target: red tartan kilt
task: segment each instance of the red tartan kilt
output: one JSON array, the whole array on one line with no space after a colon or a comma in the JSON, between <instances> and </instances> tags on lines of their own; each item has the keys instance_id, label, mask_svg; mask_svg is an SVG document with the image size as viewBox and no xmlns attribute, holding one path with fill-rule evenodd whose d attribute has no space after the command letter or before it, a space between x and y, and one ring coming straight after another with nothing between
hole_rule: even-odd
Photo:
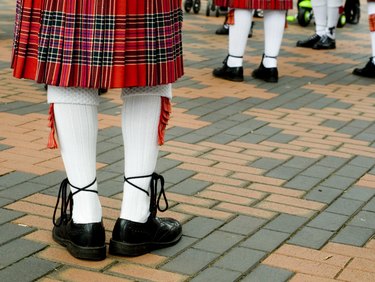
<instances>
[{"instance_id":1,"label":"red tartan kilt","mask_svg":"<svg viewBox=\"0 0 375 282\"><path fill-rule=\"evenodd\" d=\"M216 6L244 9L253 9L274 10L285 10L292 9L293 7L293 0L214 0Z\"/></svg>"},{"instance_id":2,"label":"red tartan kilt","mask_svg":"<svg viewBox=\"0 0 375 282\"><path fill-rule=\"evenodd\" d=\"M147 0L87 0L83 1L67 0L17 0L16 20L12 60L12 67L16 78L32 79L40 83L65 87L102 88L118 88L142 86L152 86L172 83L183 75L182 42L181 32L182 24L181 0L159 0L155 1Z\"/></svg>"}]
</instances>

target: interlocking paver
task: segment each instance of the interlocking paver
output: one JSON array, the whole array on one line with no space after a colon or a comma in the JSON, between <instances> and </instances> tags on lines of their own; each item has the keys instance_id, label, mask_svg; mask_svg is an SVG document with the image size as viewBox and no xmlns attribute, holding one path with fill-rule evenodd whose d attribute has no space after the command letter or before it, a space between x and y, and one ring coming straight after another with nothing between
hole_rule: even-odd
<instances>
[{"instance_id":1,"label":"interlocking paver","mask_svg":"<svg viewBox=\"0 0 375 282\"><path fill-rule=\"evenodd\" d=\"M143 281L317 281L327 282L336 280L358 281L374 280L375 248L374 237L375 227L375 122L373 81L351 75L352 69L366 62L370 53L367 18L362 16L358 25L348 25L337 31L337 50L319 51L296 48L295 42L314 30L313 24L302 28L297 22L288 24L278 61L280 77L279 83L271 84L253 79L250 74L258 65L263 47L263 20L256 18L253 38L249 41L244 59L245 81L239 84L212 78L212 69L220 65L227 52L227 37L214 35L215 29L221 25L224 17L207 17L203 14L184 13L185 76L173 85L173 113L168 126L165 145L161 147L156 171L165 177L170 209L160 216L173 216L183 223L183 238L177 245L135 258L108 257L104 262L89 262L75 260L51 238L52 215L60 182L66 177L59 150L46 150L48 108L44 86L30 81L12 79L10 67L15 5L13 0L0 0L0 238L0 250L12 255L0 257L0 281L80 281L84 280ZM101 96L99 111L98 156L97 160L99 191L108 241L114 224L120 212L124 173L120 90L111 90ZM361 9L365 12L367 1L361 0ZM202 9L208 3L202 0Z\"/></svg>"}]
</instances>

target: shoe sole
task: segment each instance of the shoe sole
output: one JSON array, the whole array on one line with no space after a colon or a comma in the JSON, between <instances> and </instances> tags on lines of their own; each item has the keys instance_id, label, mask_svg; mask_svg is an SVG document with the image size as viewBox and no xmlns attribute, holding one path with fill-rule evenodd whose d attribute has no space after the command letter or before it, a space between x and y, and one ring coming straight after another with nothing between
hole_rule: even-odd
<instances>
[{"instance_id":1,"label":"shoe sole","mask_svg":"<svg viewBox=\"0 0 375 282\"><path fill-rule=\"evenodd\" d=\"M53 233L53 238L56 242L65 247L66 247L70 254L74 257L79 259L97 261L104 260L106 257L106 247L105 245L101 247L85 247L79 246L68 240L62 238Z\"/></svg>"},{"instance_id":2,"label":"shoe sole","mask_svg":"<svg viewBox=\"0 0 375 282\"><path fill-rule=\"evenodd\" d=\"M266 78L258 77L254 75L252 75L253 78L265 81L266 82L273 83L277 83L278 81L278 79L274 78Z\"/></svg>"},{"instance_id":3,"label":"shoe sole","mask_svg":"<svg viewBox=\"0 0 375 282\"><path fill-rule=\"evenodd\" d=\"M112 255L117 255L129 257L134 257L143 255L148 253L154 250L169 247L174 245L179 242L182 236L182 232L175 240L169 242L159 243L150 242L146 243L132 244L127 243L118 241L112 239L110 240L109 249L109 253Z\"/></svg>"},{"instance_id":4,"label":"shoe sole","mask_svg":"<svg viewBox=\"0 0 375 282\"><path fill-rule=\"evenodd\" d=\"M243 82L244 80L244 78L233 78L225 76L218 76L214 74L214 77L218 78L223 79L234 82Z\"/></svg>"}]
</instances>

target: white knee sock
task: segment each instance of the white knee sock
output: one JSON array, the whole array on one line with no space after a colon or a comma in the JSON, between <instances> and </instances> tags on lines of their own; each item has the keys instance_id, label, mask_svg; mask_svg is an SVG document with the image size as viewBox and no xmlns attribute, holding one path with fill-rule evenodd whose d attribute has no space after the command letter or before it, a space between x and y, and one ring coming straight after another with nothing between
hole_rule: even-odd
<instances>
[{"instance_id":1,"label":"white knee sock","mask_svg":"<svg viewBox=\"0 0 375 282\"><path fill-rule=\"evenodd\" d=\"M235 9L234 14L234 25L229 25L229 46L228 51L230 55L226 64L230 67L241 67L243 64L243 56L245 52L248 36L251 27L252 19L252 10L239 9Z\"/></svg>"},{"instance_id":2,"label":"white knee sock","mask_svg":"<svg viewBox=\"0 0 375 282\"><path fill-rule=\"evenodd\" d=\"M75 187L82 188L92 183L96 177L96 146L98 127L96 98L97 100L97 91L92 89L65 88L49 86L48 91L48 101L54 103L54 110L57 133L62 157L69 182ZM73 221L76 223L89 223L100 222L102 218L102 211L98 195L96 193L83 191L76 193L73 197ZM97 191L97 181L91 186L86 189ZM72 194L78 189L71 187ZM90 105L79 103L91 103Z\"/></svg>"},{"instance_id":3,"label":"white knee sock","mask_svg":"<svg viewBox=\"0 0 375 282\"><path fill-rule=\"evenodd\" d=\"M370 32L371 39L372 51L373 62L375 65L375 31L371 31L373 32ZM375 15L375 2L369 2L367 3L368 7L368 15Z\"/></svg>"},{"instance_id":4,"label":"white knee sock","mask_svg":"<svg viewBox=\"0 0 375 282\"><path fill-rule=\"evenodd\" d=\"M279 53L281 46L283 36L285 27L286 11L266 10L264 12L264 22L265 46L263 64L266 68L270 68L277 67L277 57Z\"/></svg>"},{"instance_id":5,"label":"white knee sock","mask_svg":"<svg viewBox=\"0 0 375 282\"><path fill-rule=\"evenodd\" d=\"M316 33L320 36L322 36L326 34L327 20L327 1L329 0L311 0L311 2L313 9L315 21L315 27Z\"/></svg>"},{"instance_id":6,"label":"white knee sock","mask_svg":"<svg viewBox=\"0 0 375 282\"><path fill-rule=\"evenodd\" d=\"M158 129L161 107L161 97L149 95L133 95L125 98L125 102L122 109L122 124L125 152L125 178L149 175L153 173L155 169L158 155L159 147L157 143L158 137ZM120 218L143 223L147 221L149 215L150 199L147 194L124 181L124 190ZM147 178L133 179L129 181L146 191L149 191L150 177Z\"/></svg>"}]
</instances>

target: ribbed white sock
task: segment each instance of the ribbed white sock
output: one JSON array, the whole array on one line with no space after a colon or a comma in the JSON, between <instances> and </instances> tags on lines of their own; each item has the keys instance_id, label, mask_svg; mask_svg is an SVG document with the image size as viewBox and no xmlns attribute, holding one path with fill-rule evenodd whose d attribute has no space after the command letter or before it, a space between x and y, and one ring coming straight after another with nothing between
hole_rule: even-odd
<instances>
[{"instance_id":1,"label":"ribbed white sock","mask_svg":"<svg viewBox=\"0 0 375 282\"><path fill-rule=\"evenodd\" d=\"M279 53L281 46L283 36L284 32L285 26L286 11L268 10L264 10L264 27L265 41L264 45L265 45L263 64L266 68L270 68L277 67L277 57Z\"/></svg>"},{"instance_id":2,"label":"ribbed white sock","mask_svg":"<svg viewBox=\"0 0 375 282\"><path fill-rule=\"evenodd\" d=\"M372 49L372 55L373 59L372 60L375 65L375 31L371 32L370 33ZM368 15L374 15L375 13L375 3L373 2L369 2L367 3L368 7Z\"/></svg>"},{"instance_id":3,"label":"ribbed white sock","mask_svg":"<svg viewBox=\"0 0 375 282\"><path fill-rule=\"evenodd\" d=\"M228 58L227 65L230 67L241 67L243 64L243 56L245 52L248 36L251 26L253 15L252 10L239 9L235 9L234 14L234 25L229 25L229 46L228 51L230 56Z\"/></svg>"},{"instance_id":4,"label":"ribbed white sock","mask_svg":"<svg viewBox=\"0 0 375 282\"><path fill-rule=\"evenodd\" d=\"M149 175L153 173L155 169L158 155L159 147L157 143L158 137L158 129L161 107L161 97L149 95L133 95L125 98L125 102L122 109L122 124L125 152L125 178ZM124 190L120 218L142 223L146 222L149 215L150 199L148 195L124 181ZM150 177L146 178L135 179L129 180L135 185L149 192Z\"/></svg>"},{"instance_id":5,"label":"ribbed white sock","mask_svg":"<svg viewBox=\"0 0 375 282\"><path fill-rule=\"evenodd\" d=\"M98 127L97 112L97 105L72 104L68 104L60 102L54 104L55 121L61 154L69 182L76 187L82 188L88 185L94 181L96 177L96 147ZM81 191L73 196L73 221L76 223L89 223L100 222L102 218L102 210L98 195L92 192L87 192ZM78 103L87 100L81 96L97 95L95 90L91 89L80 89L53 87L48 88L50 102L55 102L54 97L70 95L68 99L71 103L74 94ZM97 182L86 189L97 191ZM71 187L73 194L77 189ZM86 94L79 95L83 92Z\"/></svg>"},{"instance_id":6,"label":"ribbed white sock","mask_svg":"<svg viewBox=\"0 0 375 282\"><path fill-rule=\"evenodd\" d=\"M328 7L328 13L326 35L331 38L334 39L336 38L336 28L340 14L339 13L339 7Z\"/></svg>"},{"instance_id":7,"label":"ribbed white sock","mask_svg":"<svg viewBox=\"0 0 375 282\"><path fill-rule=\"evenodd\" d=\"M327 0L311 0L311 2L313 9L315 21L315 27L316 33L320 36L322 36L326 34L327 20Z\"/></svg>"}]
</instances>

